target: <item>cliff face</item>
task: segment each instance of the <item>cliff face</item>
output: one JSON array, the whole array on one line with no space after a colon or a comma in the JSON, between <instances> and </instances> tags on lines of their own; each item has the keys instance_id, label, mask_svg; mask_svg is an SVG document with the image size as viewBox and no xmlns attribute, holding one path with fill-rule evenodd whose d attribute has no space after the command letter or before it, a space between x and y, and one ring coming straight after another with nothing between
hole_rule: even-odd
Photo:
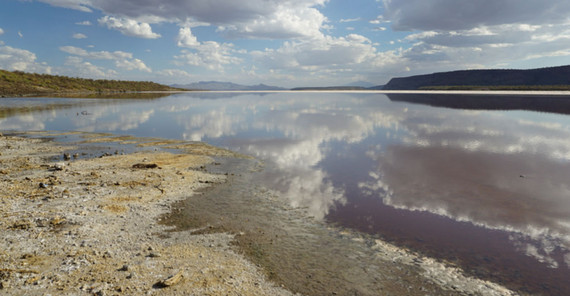
<instances>
[{"instance_id":1,"label":"cliff face","mask_svg":"<svg viewBox=\"0 0 570 296\"><path fill-rule=\"evenodd\" d=\"M570 85L570 66L557 67L523 70L466 70L419 75L407 77L393 78L385 85L383 89L390 90L416 90L425 87L458 86L537 86L560 85Z\"/></svg>"}]
</instances>

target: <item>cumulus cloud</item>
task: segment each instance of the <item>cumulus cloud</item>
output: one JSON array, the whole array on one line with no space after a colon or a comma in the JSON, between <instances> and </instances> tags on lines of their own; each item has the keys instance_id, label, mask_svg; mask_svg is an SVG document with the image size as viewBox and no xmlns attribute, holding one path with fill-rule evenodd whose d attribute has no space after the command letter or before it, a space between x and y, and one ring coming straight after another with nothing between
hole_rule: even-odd
<instances>
[{"instance_id":1,"label":"cumulus cloud","mask_svg":"<svg viewBox=\"0 0 570 296\"><path fill-rule=\"evenodd\" d=\"M128 70L137 70L147 72L153 72L150 68L144 64L144 62L140 60L133 57L132 53L120 51L109 52L107 51L96 51L90 52L81 48L76 47L72 46L64 46L59 48L62 51L75 56L87 59L102 60L110 60L115 61L115 65L120 68Z\"/></svg>"},{"instance_id":2,"label":"cumulus cloud","mask_svg":"<svg viewBox=\"0 0 570 296\"><path fill-rule=\"evenodd\" d=\"M99 10L108 15L118 16L116 17L107 16L100 21L114 29L120 30L123 34L146 38L159 38L158 34L152 33L149 23L156 23L166 21L173 21L183 24L189 22L208 24L217 26L228 35L250 38L285 38L311 36L317 35L320 28L325 27L324 23L327 19L314 7L326 4L327 0L251 0L247 1L219 0L206 1L198 0L148 0L143 3L138 0L125 0L121 1L109 0L39 0L53 5L85 11L93 9Z\"/></svg>"},{"instance_id":3,"label":"cumulus cloud","mask_svg":"<svg viewBox=\"0 0 570 296\"><path fill-rule=\"evenodd\" d=\"M0 46L0 69L23 71L30 72L44 73L51 74L51 68L44 63L39 63L36 61L37 57L34 53L27 50L15 48L8 46Z\"/></svg>"},{"instance_id":4,"label":"cumulus cloud","mask_svg":"<svg viewBox=\"0 0 570 296\"><path fill-rule=\"evenodd\" d=\"M384 81L387 76L391 76L395 73L401 73L406 70L401 50L378 51L373 43L367 37L357 34L350 34L343 37L337 37L325 36L308 40L291 41L285 42L279 49L267 49L263 51L252 51L251 54L256 64L265 66L269 71L268 75L277 77L281 74L288 73L293 74L289 77L280 78L279 84L283 85L285 81L295 86L304 85L329 85L353 80L372 79L378 81Z\"/></svg>"},{"instance_id":5,"label":"cumulus cloud","mask_svg":"<svg viewBox=\"0 0 570 296\"><path fill-rule=\"evenodd\" d=\"M162 82L166 84L179 83L183 84L196 78L195 76L183 70L177 69L165 69L156 72L155 81Z\"/></svg>"},{"instance_id":6,"label":"cumulus cloud","mask_svg":"<svg viewBox=\"0 0 570 296\"><path fill-rule=\"evenodd\" d=\"M480 27L468 30L448 31L426 31L406 36L405 41L411 42L412 46L404 51L402 55L405 59L408 66L417 71L423 70L433 72L438 68L443 70L467 68L477 68L492 67L498 64L557 56L570 56L568 45L570 41L570 23L566 24L548 25L510 24Z\"/></svg>"},{"instance_id":7,"label":"cumulus cloud","mask_svg":"<svg viewBox=\"0 0 570 296\"><path fill-rule=\"evenodd\" d=\"M326 21L326 17L315 8L304 6L290 6L282 5L276 7L276 10L269 14L257 17L246 22L241 22L235 23L230 26L220 26L219 31L225 32L231 36L236 37L278 39L318 37L322 35L320 31Z\"/></svg>"},{"instance_id":8,"label":"cumulus cloud","mask_svg":"<svg viewBox=\"0 0 570 296\"><path fill-rule=\"evenodd\" d=\"M192 33L190 27L182 27L184 28L180 28L178 37L177 38L177 43L179 47L184 47L191 48L199 46L200 44L197 39Z\"/></svg>"},{"instance_id":9,"label":"cumulus cloud","mask_svg":"<svg viewBox=\"0 0 570 296\"><path fill-rule=\"evenodd\" d=\"M185 64L195 66L204 67L211 70L224 71L224 65L234 64L238 64L242 62L242 59L233 56L232 53L234 53L233 44L229 43L220 43L212 41L199 42L195 36L192 33L190 27L180 28L177 39L179 47L188 48L183 50L180 55L174 57L178 64Z\"/></svg>"},{"instance_id":10,"label":"cumulus cloud","mask_svg":"<svg viewBox=\"0 0 570 296\"><path fill-rule=\"evenodd\" d=\"M77 56L68 56L64 64L67 68L62 70L62 74L66 74L72 76L76 76L88 78L108 78L117 76L117 72L113 70L108 70L101 67L96 66L91 63L86 61L82 58Z\"/></svg>"},{"instance_id":11,"label":"cumulus cloud","mask_svg":"<svg viewBox=\"0 0 570 296\"><path fill-rule=\"evenodd\" d=\"M83 39L87 38L87 36L81 33L76 33L71 36L75 39Z\"/></svg>"},{"instance_id":12,"label":"cumulus cloud","mask_svg":"<svg viewBox=\"0 0 570 296\"><path fill-rule=\"evenodd\" d=\"M140 22L132 19L126 18L120 18L108 16L104 16L98 20L99 24L107 26L107 28L116 30L120 32L125 35L135 37L151 39L155 39L161 37L161 35L153 32L151 27L148 23Z\"/></svg>"},{"instance_id":13,"label":"cumulus cloud","mask_svg":"<svg viewBox=\"0 0 570 296\"><path fill-rule=\"evenodd\" d=\"M265 64L277 68L293 68L304 67L308 70L313 70L322 67L336 66L362 63L365 60L374 57L376 51L369 39L363 36L355 34L351 34L345 37L336 38L327 36L317 40L290 42L285 42L282 47L276 50L266 49L264 52L256 51L252 53L255 58L261 61Z\"/></svg>"},{"instance_id":14,"label":"cumulus cloud","mask_svg":"<svg viewBox=\"0 0 570 296\"><path fill-rule=\"evenodd\" d=\"M136 59L126 60L128 59L121 60L117 60L116 63L117 67L122 68L123 68L130 71L133 70L137 70L145 72L152 72L152 71L149 67L144 64L144 62L139 59L134 58Z\"/></svg>"}]
</instances>

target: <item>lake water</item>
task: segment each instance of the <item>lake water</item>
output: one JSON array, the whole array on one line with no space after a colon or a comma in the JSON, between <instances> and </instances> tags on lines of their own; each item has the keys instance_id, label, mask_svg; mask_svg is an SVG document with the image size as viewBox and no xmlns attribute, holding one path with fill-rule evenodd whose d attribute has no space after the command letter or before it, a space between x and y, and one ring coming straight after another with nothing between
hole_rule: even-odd
<instances>
[{"instance_id":1,"label":"lake water","mask_svg":"<svg viewBox=\"0 0 570 296\"><path fill-rule=\"evenodd\" d=\"M311 216L336 226L368 234L462 267L469 274L499 282L518 291L550 295L570 295L570 145L570 97L526 96L349 93L184 93L155 98L123 99L34 98L0 99L0 132L42 130L96 132L200 141L254 156L265 162L265 168L254 181L276 192L293 206L305 208Z\"/></svg>"}]
</instances>

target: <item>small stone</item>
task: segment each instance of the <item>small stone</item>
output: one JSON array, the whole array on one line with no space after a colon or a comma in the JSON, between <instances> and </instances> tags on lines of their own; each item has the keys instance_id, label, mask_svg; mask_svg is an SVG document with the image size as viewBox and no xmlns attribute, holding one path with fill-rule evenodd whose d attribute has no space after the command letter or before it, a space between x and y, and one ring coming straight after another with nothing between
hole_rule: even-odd
<instances>
[{"instance_id":1,"label":"small stone","mask_svg":"<svg viewBox=\"0 0 570 296\"><path fill-rule=\"evenodd\" d=\"M66 218L65 217L58 216L54 217L54 218L50 220L50 224L54 226L60 225L64 223L66 220Z\"/></svg>"},{"instance_id":2,"label":"small stone","mask_svg":"<svg viewBox=\"0 0 570 296\"><path fill-rule=\"evenodd\" d=\"M43 188L44 189L48 187L45 183L41 182L39 184L39 188Z\"/></svg>"},{"instance_id":3,"label":"small stone","mask_svg":"<svg viewBox=\"0 0 570 296\"><path fill-rule=\"evenodd\" d=\"M125 264L126 265L124 265L119 269L117 270L120 271L127 271L129 270L129 266Z\"/></svg>"},{"instance_id":4,"label":"small stone","mask_svg":"<svg viewBox=\"0 0 570 296\"><path fill-rule=\"evenodd\" d=\"M62 171L65 165L64 163L57 163L55 164L51 166L50 166L48 170L51 171Z\"/></svg>"},{"instance_id":5,"label":"small stone","mask_svg":"<svg viewBox=\"0 0 570 296\"><path fill-rule=\"evenodd\" d=\"M137 163L132 166L132 168L139 169L149 169L158 168L158 165L154 163L147 163L149 164L143 163Z\"/></svg>"},{"instance_id":6,"label":"small stone","mask_svg":"<svg viewBox=\"0 0 570 296\"><path fill-rule=\"evenodd\" d=\"M64 153L63 156L64 160L70 160L71 158L71 157L70 153Z\"/></svg>"},{"instance_id":7,"label":"small stone","mask_svg":"<svg viewBox=\"0 0 570 296\"><path fill-rule=\"evenodd\" d=\"M183 273L184 272L180 271L174 275L170 276L164 280L162 280L156 283L155 286L163 288L172 286L180 282L180 281L183 277Z\"/></svg>"}]
</instances>

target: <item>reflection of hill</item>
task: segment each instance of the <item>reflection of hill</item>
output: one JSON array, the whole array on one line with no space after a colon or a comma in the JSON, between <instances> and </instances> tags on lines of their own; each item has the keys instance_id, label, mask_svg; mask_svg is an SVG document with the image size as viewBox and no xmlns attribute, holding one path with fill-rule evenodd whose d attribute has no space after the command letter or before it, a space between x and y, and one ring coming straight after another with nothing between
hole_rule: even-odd
<instances>
[{"instance_id":1,"label":"reflection of hill","mask_svg":"<svg viewBox=\"0 0 570 296\"><path fill-rule=\"evenodd\" d=\"M552 96L519 96L497 95L466 95L444 94L386 94L391 101L399 101L432 106L457 109L480 110L522 110L566 114L570 114L570 97Z\"/></svg>"}]
</instances>

